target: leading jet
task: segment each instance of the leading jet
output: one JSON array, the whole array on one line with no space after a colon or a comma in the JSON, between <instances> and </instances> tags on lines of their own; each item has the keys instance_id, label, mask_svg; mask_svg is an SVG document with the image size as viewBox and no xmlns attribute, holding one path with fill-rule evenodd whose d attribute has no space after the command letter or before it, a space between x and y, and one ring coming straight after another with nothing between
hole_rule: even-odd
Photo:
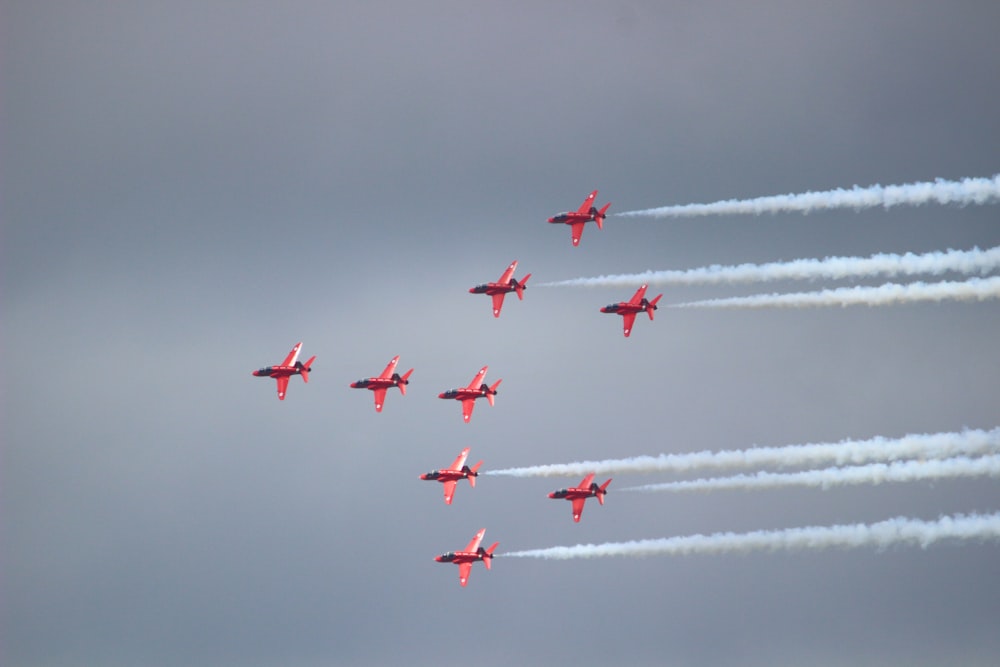
<instances>
[{"instance_id":1,"label":"leading jet","mask_svg":"<svg viewBox=\"0 0 1000 667\"><path fill-rule=\"evenodd\" d=\"M579 245L585 223L591 221L595 221L599 229L603 229L603 222L606 217L606 213L611 204L607 203L599 211L594 205L598 191L596 189L588 196L577 210L560 213L547 219L549 223L563 223L571 226L572 245L575 247Z\"/></svg>"},{"instance_id":2,"label":"leading jet","mask_svg":"<svg viewBox=\"0 0 1000 667\"><path fill-rule=\"evenodd\" d=\"M303 364L297 360L303 342L299 342L292 349L281 364L262 368L252 372L252 376L274 378L277 382L277 391L279 400L284 400L290 377L294 375L301 375L304 382L307 383L311 366L315 359L315 355Z\"/></svg>"},{"instance_id":3,"label":"leading jet","mask_svg":"<svg viewBox=\"0 0 1000 667\"><path fill-rule=\"evenodd\" d=\"M662 297L662 293L650 301L644 297L648 286L644 283L629 301L610 304L600 309L601 313L614 313L623 316L624 337L629 337L638 312L647 312L651 321L655 318L653 312L657 309L657 303Z\"/></svg>"},{"instance_id":4,"label":"leading jet","mask_svg":"<svg viewBox=\"0 0 1000 667\"><path fill-rule=\"evenodd\" d=\"M487 570L491 569L491 563L494 551L498 545L498 541L487 549L483 549L480 545L485 533L485 527L475 535L463 551L449 552L435 557L435 562L452 563L459 565L459 577L461 586L466 586L474 561L482 560Z\"/></svg>"},{"instance_id":5,"label":"leading jet","mask_svg":"<svg viewBox=\"0 0 1000 667\"><path fill-rule=\"evenodd\" d=\"M410 375L414 372L412 368L402 375L395 372L399 358L398 354L391 360L379 376L359 380L350 384L350 388L361 388L368 389L374 392L375 411L381 412L385 401L387 389L394 386L399 388L401 394L405 395Z\"/></svg>"},{"instance_id":6,"label":"leading jet","mask_svg":"<svg viewBox=\"0 0 1000 667\"><path fill-rule=\"evenodd\" d=\"M531 273L527 274L519 281L512 277L518 263L515 259L507 268L497 282L484 283L469 289L470 294L487 294L492 297L494 318L499 318L505 295L510 292L516 292L519 300L523 300L523 295L527 280L531 277Z\"/></svg>"},{"instance_id":7,"label":"leading jet","mask_svg":"<svg viewBox=\"0 0 1000 667\"><path fill-rule=\"evenodd\" d=\"M498 380L491 386L487 386L483 380L489 366L484 366L474 377L470 383L465 387L449 390L441 393L437 396L442 399L452 399L461 401L464 421L469 424L474 407L476 399L486 397L490 405L494 405L497 388L503 379Z\"/></svg>"}]
</instances>

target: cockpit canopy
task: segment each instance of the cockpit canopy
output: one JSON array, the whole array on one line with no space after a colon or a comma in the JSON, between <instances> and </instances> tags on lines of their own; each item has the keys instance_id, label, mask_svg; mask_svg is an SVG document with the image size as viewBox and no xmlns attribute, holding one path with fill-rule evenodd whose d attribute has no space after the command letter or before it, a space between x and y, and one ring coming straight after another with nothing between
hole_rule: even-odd
<instances>
[{"instance_id":1,"label":"cockpit canopy","mask_svg":"<svg viewBox=\"0 0 1000 667\"><path fill-rule=\"evenodd\" d=\"M259 375L260 374L268 374L272 372L273 368L272 366L267 366L269 367L264 367L258 370Z\"/></svg>"}]
</instances>

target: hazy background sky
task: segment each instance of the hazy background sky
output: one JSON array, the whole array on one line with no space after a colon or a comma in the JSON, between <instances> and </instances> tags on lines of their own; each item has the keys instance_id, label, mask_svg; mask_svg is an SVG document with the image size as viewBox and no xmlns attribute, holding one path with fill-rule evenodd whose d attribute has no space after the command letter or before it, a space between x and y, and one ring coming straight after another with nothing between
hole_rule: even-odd
<instances>
[{"instance_id":1,"label":"hazy background sky","mask_svg":"<svg viewBox=\"0 0 1000 667\"><path fill-rule=\"evenodd\" d=\"M792 310L664 310L623 339L620 319L597 312L632 289L532 288L493 319L488 298L465 290L497 277L514 258L535 283L611 273L814 257L996 246L1000 241L998 206L944 206L682 220L608 218L603 232L588 224L579 247L546 217L578 205L592 188L616 211L839 187L988 176L1000 171L1000 5L994 2L216 2L4 2L0 3L3 296L2 657L10 667L542 664L571 660L634 665L994 665L1000 652L1000 560L996 544L952 543L935 547L554 562L497 558L490 573L476 563L467 589L434 555L463 547L481 526L503 551L573 544L1000 510L996 480L684 495L615 494L616 487L666 481L663 475L615 475L605 507L590 502L579 525L547 492L580 480L482 477L475 490L462 483L452 507L418 474L447 464L467 445L487 469L577 460L995 427L1000 415L1000 306L995 302ZM484 363L502 384L495 408L479 404L470 424L436 393L467 382ZM377 374L396 353L414 373L406 397L391 391L382 415L350 381ZM309 385L293 377L286 402L251 370L277 362L301 339L304 357L318 355ZM662 303L854 283L823 282L667 289Z\"/></svg>"}]
</instances>

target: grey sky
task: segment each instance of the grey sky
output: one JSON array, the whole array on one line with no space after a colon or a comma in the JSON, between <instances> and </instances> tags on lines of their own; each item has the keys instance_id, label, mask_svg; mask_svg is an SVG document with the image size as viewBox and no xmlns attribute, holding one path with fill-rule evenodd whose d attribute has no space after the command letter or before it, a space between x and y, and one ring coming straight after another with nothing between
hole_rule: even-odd
<instances>
[{"instance_id":1,"label":"grey sky","mask_svg":"<svg viewBox=\"0 0 1000 667\"><path fill-rule=\"evenodd\" d=\"M575 249L568 228L544 223L597 188L612 212L833 188L994 175L1000 134L1000 6L990 2L461 3L0 2L3 341L2 558L3 663L10 666L534 664L579 660L638 665L988 665L1000 654L997 544L552 562L497 558L490 573L477 564L466 589L434 555L462 547L480 527L504 551L727 531L763 530L998 510L997 481L974 479L823 490L722 491L710 494L615 494L615 488L671 480L659 475L616 475L604 507L589 502L580 525L547 492L580 480L485 477L445 507L439 486L416 479L469 447L485 469L709 449L727 449L996 427L1000 413L1000 306L995 302L744 311L661 309L624 340L620 320L597 309L631 295L631 288L535 287L493 319L488 298L465 292L517 260L534 282L721 264L991 247L1000 243L997 206L942 206L678 220L608 218L603 231L589 224ZM470 424L436 393L467 382L484 363L502 384L495 408L479 404ZM297 340L316 361L308 386L293 377L285 402L251 370L278 361ZM391 391L382 415L350 381L378 373L393 355L414 372L406 397ZM663 304L803 288L790 283L666 287ZM856 284L823 279L809 290Z\"/></svg>"}]
</instances>

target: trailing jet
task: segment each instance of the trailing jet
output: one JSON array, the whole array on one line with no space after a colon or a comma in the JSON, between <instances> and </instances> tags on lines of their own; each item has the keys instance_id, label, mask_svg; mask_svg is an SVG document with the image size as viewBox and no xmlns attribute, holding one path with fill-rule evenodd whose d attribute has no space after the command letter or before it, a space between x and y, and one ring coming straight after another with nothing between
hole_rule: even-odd
<instances>
[{"instance_id":1,"label":"trailing jet","mask_svg":"<svg viewBox=\"0 0 1000 667\"><path fill-rule=\"evenodd\" d=\"M594 205L598 190L595 190L588 196L576 211L564 212L548 218L548 223L563 223L571 226L572 242L573 246L578 246L585 223L589 221L595 221L599 229L603 229L603 222L606 218L606 214L611 202L605 204L599 211Z\"/></svg>"},{"instance_id":2,"label":"trailing jet","mask_svg":"<svg viewBox=\"0 0 1000 667\"><path fill-rule=\"evenodd\" d=\"M648 313L650 321L654 319L653 311L657 309L657 302L661 299L662 293L650 301L645 298L647 285L643 284L629 301L610 304L599 310L604 313L615 313L623 316L624 336L629 337L637 313L644 311Z\"/></svg>"},{"instance_id":3,"label":"trailing jet","mask_svg":"<svg viewBox=\"0 0 1000 667\"><path fill-rule=\"evenodd\" d=\"M478 285L469 289L469 293L491 295L493 303L493 316L499 318L505 295L510 292L516 292L519 300L523 300L523 293L531 273L527 274L519 281L512 277L517 265L516 259L506 269L498 281Z\"/></svg>"},{"instance_id":4,"label":"trailing jet","mask_svg":"<svg viewBox=\"0 0 1000 667\"><path fill-rule=\"evenodd\" d=\"M486 397L490 405L493 406L497 392L497 388L502 381L502 379L496 381L492 386L488 386L483 382L488 366L484 366L466 387L448 390L439 394L438 398L458 400L462 402L463 418L466 423L470 422L476 399Z\"/></svg>"},{"instance_id":5,"label":"trailing jet","mask_svg":"<svg viewBox=\"0 0 1000 667\"><path fill-rule=\"evenodd\" d=\"M565 499L571 501L574 522L579 522L583 511L585 502L587 498L596 496L600 504L603 505L608 486L612 480L608 479L605 483L599 486L593 482L596 473L589 473L580 483L578 487L573 487L552 492L548 497L554 499Z\"/></svg>"},{"instance_id":6,"label":"trailing jet","mask_svg":"<svg viewBox=\"0 0 1000 667\"><path fill-rule=\"evenodd\" d=\"M494 551L498 545L497 541L487 549L482 548L480 544L486 531L485 527L477 533L468 544L464 551L450 552L435 557L435 562L454 563L459 566L459 577L461 586L466 586L474 561L482 560L486 568L490 569Z\"/></svg>"},{"instance_id":7,"label":"trailing jet","mask_svg":"<svg viewBox=\"0 0 1000 667\"><path fill-rule=\"evenodd\" d=\"M350 388L361 388L368 389L374 392L374 400L376 412L381 412L385 400L387 389L394 386L398 388L403 396L406 392L406 386L409 382L408 378L414 372L412 368L401 376L395 371L399 358L397 354L388 364L379 376L359 380L350 384Z\"/></svg>"},{"instance_id":8,"label":"trailing jet","mask_svg":"<svg viewBox=\"0 0 1000 667\"><path fill-rule=\"evenodd\" d=\"M444 484L444 500L446 504L451 504L458 480L464 478L468 480L470 487L474 487L482 461L480 461L470 468L465 463L470 451L468 447L462 451L449 468L434 471L420 475L420 479L427 480L435 480Z\"/></svg>"},{"instance_id":9,"label":"trailing jet","mask_svg":"<svg viewBox=\"0 0 1000 667\"><path fill-rule=\"evenodd\" d=\"M299 353L303 342L298 342L280 365L270 366L253 371L252 375L259 377L270 377L277 380L277 391L279 400L284 400L290 377L294 375L301 375L304 382L308 383L308 375L311 370L311 366L316 357L314 356L304 363L298 361Z\"/></svg>"}]
</instances>

